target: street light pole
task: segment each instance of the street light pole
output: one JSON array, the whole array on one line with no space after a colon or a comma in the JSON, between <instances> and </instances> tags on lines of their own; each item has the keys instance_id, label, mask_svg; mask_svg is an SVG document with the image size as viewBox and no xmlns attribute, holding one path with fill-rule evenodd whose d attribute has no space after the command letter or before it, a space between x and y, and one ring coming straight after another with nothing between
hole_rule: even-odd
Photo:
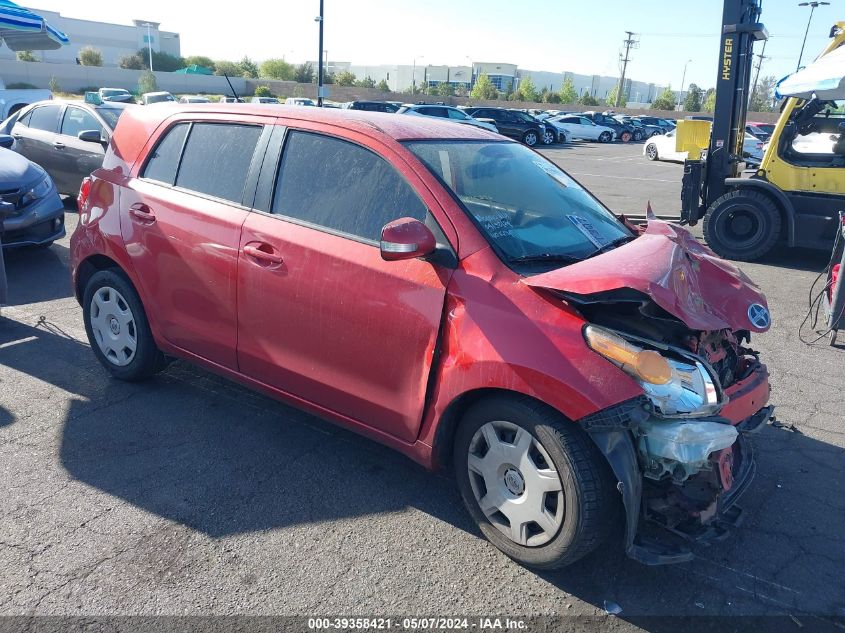
<instances>
[{"instance_id":1,"label":"street light pole","mask_svg":"<svg viewBox=\"0 0 845 633\"><path fill-rule=\"evenodd\" d=\"M151 73L153 70L152 42L151 35L151 25L148 21L145 25L147 29L147 41L149 56L149 69Z\"/></svg>"},{"instance_id":2,"label":"street light pole","mask_svg":"<svg viewBox=\"0 0 845 633\"><path fill-rule=\"evenodd\" d=\"M797 66L796 71L800 68L807 37L810 27L815 8L819 6L825 6L830 4L829 2L821 1L814 1L816 0L808 2L802 2L797 5L800 6L810 6L811 10L802 44Z\"/></svg>"},{"instance_id":3,"label":"street light pole","mask_svg":"<svg viewBox=\"0 0 845 633\"><path fill-rule=\"evenodd\" d=\"M319 49L318 72L318 78L317 103L317 107L323 107L323 81L324 77L323 60L323 36L324 14L324 0L320 0L319 7L320 15L314 19L319 23Z\"/></svg>"},{"instance_id":4,"label":"street light pole","mask_svg":"<svg viewBox=\"0 0 845 633\"><path fill-rule=\"evenodd\" d=\"M688 64L693 60L688 59L684 66L684 70L682 76L681 88L678 95L677 108L680 112L684 83L685 83L685 76Z\"/></svg>"},{"instance_id":5,"label":"street light pole","mask_svg":"<svg viewBox=\"0 0 845 633\"><path fill-rule=\"evenodd\" d=\"M412 77L412 88L413 94L416 94L416 77L415 73L416 65L416 59L424 59L424 55L413 58Z\"/></svg>"}]
</instances>

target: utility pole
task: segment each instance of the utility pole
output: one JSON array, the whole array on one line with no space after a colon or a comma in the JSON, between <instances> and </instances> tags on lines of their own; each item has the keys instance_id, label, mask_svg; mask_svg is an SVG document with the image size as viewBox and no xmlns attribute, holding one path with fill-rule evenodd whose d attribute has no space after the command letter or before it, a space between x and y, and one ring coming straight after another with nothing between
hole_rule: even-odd
<instances>
[{"instance_id":1,"label":"utility pole","mask_svg":"<svg viewBox=\"0 0 845 633\"><path fill-rule=\"evenodd\" d=\"M324 7L324 1L320 0L319 9L319 16L314 19L319 23L319 51L317 93L317 107L323 107L323 81L324 77L323 58L324 53L323 42Z\"/></svg>"},{"instance_id":2,"label":"utility pole","mask_svg":"<svg viewBox=\"0 0 845 633\"><path fill-rule=\"evenodd\" d=\"M629 53L632 48L637 48L639 43L637 39L634 39L634 33L630 31L626 31L626 39L622 41L625 48L624 58L621 59L622 67L621 75L616 97L614 107L619 107L621 102L625 84L625 80L627 65L630 60Z\"/></svg>"},{"instance_id":3,"label":"utility pole","mask_svg":"<svg viewBox=\"0 0 845 633\"><path fill-rule=\"evenodd\" d=\"M766 44L768 40L764 40L762 49L760 54L756 55L758 58L758 62L756 67L754 80L752 86L749 96L749 104L755 93L763 61L769 58L764 55L765 51Z\"/></svg>"}]
</instances>

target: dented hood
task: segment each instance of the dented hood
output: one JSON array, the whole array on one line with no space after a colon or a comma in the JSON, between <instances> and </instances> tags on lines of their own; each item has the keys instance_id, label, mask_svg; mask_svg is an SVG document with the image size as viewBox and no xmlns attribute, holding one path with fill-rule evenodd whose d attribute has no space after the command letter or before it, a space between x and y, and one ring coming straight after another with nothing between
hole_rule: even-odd
<instances>
[{"instance_id":1,"label":"dented hood","mask_svg":"<svg viewBox=\"0 0 845 633\"><path fill-rule=\"evenodd\" d=\"M601 255L553 271L522 279L523 283L533 287L550 289L584 296L627 288L646 294L659 306L695 330L710 330L729 329L762 332L770 328L767 322L763 328L752 322L750 314L759 317L760 307L749 309L756 304L768 309L765 297L747 276L733 264L720 258L699 242L687 231L679 226L652 219L645 230L637 239Z\"/></svg>"}]
</instances>

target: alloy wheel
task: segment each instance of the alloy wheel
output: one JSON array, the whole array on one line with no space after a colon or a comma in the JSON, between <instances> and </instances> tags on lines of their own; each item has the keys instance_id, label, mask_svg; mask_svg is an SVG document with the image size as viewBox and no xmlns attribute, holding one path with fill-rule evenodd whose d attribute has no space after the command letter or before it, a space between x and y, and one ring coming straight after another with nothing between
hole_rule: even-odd
<instances>
[{"instance_id":1,"label":"alloy wheel","mask_svg":"<svg viewBox=\"0 0 845 633\"><path fill-rule=\"evenodd\" d=\"M652 143L647 146L646 151L647 158L650 160L655 160L657 157L657 150L656 146Z\"/></svg>"},{"instance_id":2,"label":"alloy wheel","mask_svg":"<svg viewBox=\"0 0 845 633\"><path fill-rule=\"evenodd\" d=\"M565 501L561 479L549 455L538 440L522 427L507 421L493 421L485 424L476 431L469 446L467 466L471 488L478 506L490 522L508 538L521 546L536 547L548 543L556 536L563 522L565 511Z\"/></svg>"},{"instance_id":3,"label":"alloy wheel","mask_svg":"<svg viewBox=\"0 0 845 633\"><path fill-rule=\"evenodd\" d=\"M537 134L533 132L529 132L525 134L524 139L525 144L532 147L537 144L538 139Z\"/></svg>"},{"instance_id":4,"label":"alloy wheel","mask_svg":"<svg viewBox=\"0 0 845 633\"><path fill-rule=\"evenodd\" d=\"M98 289L91 300L89 316L92 329L96 343L102 353L112 364L122 367L128 365L134 359L138 344L136 322L129 305L121 293L111 287L105 286Z\"/></svg>"}]
</instances>

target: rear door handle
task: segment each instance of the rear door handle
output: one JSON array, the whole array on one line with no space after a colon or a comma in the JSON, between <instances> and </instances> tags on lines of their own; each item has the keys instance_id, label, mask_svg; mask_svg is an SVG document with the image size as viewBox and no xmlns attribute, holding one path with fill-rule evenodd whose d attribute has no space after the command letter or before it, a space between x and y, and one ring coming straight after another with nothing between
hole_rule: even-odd
<instances>
[{"instance_id":1,"label":"rear door handle","mask_svg":"<svg viewBox=\"0 0 845 633\"><path fill-rule=\"evenodd\" d=\"M156 221L155 215L149 207L142 203L135 203L130 207L129 212L131 216L143 223L150 224Z\"/></svg>"},{"instance_id":2,"label":"rear door handle","mask_svg":"<svg viewBox=\"0 0 845 633\"><path fill-rule=\"evenodd\" d=\"M62 149L65 148L65 144L59 141L54 141L53 143L53 147L58 149Z\"/></svg>"},{"instance_id":3,"label":"rear door handle","mask_svg":"<svg viewBox=\"0 0 845 633\"><path fill-rule=\"evenodd\" d=\"M279 255L263 250L257 246L249 244L243 247L243 252L247 255L259 261L278 266L284 264L283 258ZM266 248L273 248L266 244L261 244Z\"/></svg>"}]
</instances>

